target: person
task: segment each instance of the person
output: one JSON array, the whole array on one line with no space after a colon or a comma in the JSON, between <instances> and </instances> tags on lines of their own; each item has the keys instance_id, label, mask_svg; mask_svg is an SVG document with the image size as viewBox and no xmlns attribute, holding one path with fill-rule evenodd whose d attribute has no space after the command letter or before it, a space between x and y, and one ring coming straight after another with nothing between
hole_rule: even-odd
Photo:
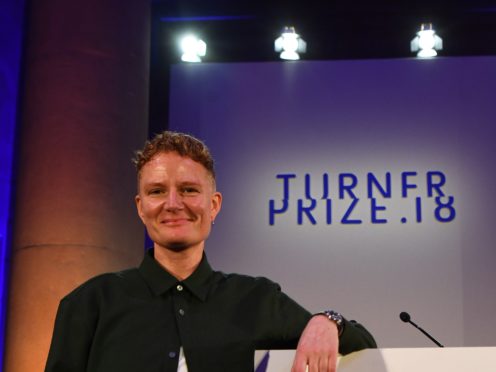
<instances>
[{"instance_id":1,"label":"person","mask_svg":"<svg viewBox=\"0 0 496 372\"><path fill-rule=\"evenodd\" d=\"M253 371L255 349L296 349L293 372L312 371L335 371L338 352L342 354L377 346L371 334L359 323L345 319L334 310L313 315L283 293L278 285L266 278L219 272L210 268L205 251L205 243L222 203L222 194L216 190L214 162L207 147L199 140L187 134L165 131L146 143L144 149L137 152L134 161L137 169L138 193L135 199L138 213L153 243L153 248L147 251L139 267L115 273L104 274L89 280L62 299L57 313L51 345L45 369L46 372L177 371Z\"/></svg>"}]
</instances>

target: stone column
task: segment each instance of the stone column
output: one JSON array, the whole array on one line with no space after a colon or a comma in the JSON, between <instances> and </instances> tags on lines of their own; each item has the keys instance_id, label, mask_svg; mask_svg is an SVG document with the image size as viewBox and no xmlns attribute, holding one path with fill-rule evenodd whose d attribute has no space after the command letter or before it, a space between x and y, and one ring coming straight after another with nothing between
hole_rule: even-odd
<instances>
[{"instance_id":1,"label":"stone column","mask_svg":"<svg viewBox=\"0 0 496 372\"><path fill-rule=\"evenodd\" d=\"M21 102L21 116L18 139L14 209L14 224L6 341L5 372L43 371L51 337L56 309L61 298L85 280L100 273L137 265L143 256L143 228L136 214L133 198L136 192L136 176L130 160L135 149L140 148L146 138L147 128L150 28L150 0L87 0L83 1L37 0L28 3L25 58Z\"/></svg>"}]
</instances>

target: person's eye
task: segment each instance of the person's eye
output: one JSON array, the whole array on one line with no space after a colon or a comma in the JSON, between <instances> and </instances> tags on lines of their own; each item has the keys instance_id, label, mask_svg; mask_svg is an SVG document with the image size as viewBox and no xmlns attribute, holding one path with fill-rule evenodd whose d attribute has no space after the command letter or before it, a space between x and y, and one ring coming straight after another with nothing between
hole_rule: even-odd
<instances>
[{"instance_id":1,"label":"person's eye","mask_svg":"<svg viewBox=\"0 0 496 372\"><path fill-rule=\"evenodd\" d=\"M159 195L163 193L164 191L161 189L153 189L149 190L148 194L151 195Z\"/></svg>"},{"instance_id":2,"label":"person's eye","mask_svg":"<svg viewBox=\"0 0 496 372\"><path fill-rule=\"evenodd\" d=\"M183 189L183 193L186 194L194 194L199 192L199 190L195 187L184 187Z\"/></svg>"}]
</instances>

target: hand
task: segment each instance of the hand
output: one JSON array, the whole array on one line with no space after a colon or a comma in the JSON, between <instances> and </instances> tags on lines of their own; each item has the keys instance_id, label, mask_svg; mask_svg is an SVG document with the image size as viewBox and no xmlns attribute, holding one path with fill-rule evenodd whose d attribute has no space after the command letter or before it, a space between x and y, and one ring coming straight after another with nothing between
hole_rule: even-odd
<instances>
[{"instance_id":1,"label":"hand","mask_svg":"<svg viewBox=\"0 0 496 372\"><path fill-rule=\"evenodd\" d=\"M301 336L298 344L294 361L291 372L305 372L308 364L308 372L336 372L337 361L339 346L338 329L336 324L323 315L316 315L310 319Z\"/></svg>"}]
</instances>

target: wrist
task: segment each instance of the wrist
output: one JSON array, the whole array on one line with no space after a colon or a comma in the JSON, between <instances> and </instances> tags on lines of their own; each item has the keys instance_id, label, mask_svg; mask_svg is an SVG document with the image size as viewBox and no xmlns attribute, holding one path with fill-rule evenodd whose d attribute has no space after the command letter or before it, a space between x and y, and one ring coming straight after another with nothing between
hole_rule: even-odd
<instances>
[{"instance_id":1,"label":"wrist","mask_svg":"<svg viewBox=\"0 0 496 372\"><path fill-rule=\"evenodd\" d=\"M333 310L326 310L317 313L312 316L321 315L322 315L326 317L337 326L338 334L340 337L344 330L344 320L343 316L339 313Z\"/></svg>"}]
</instances>

